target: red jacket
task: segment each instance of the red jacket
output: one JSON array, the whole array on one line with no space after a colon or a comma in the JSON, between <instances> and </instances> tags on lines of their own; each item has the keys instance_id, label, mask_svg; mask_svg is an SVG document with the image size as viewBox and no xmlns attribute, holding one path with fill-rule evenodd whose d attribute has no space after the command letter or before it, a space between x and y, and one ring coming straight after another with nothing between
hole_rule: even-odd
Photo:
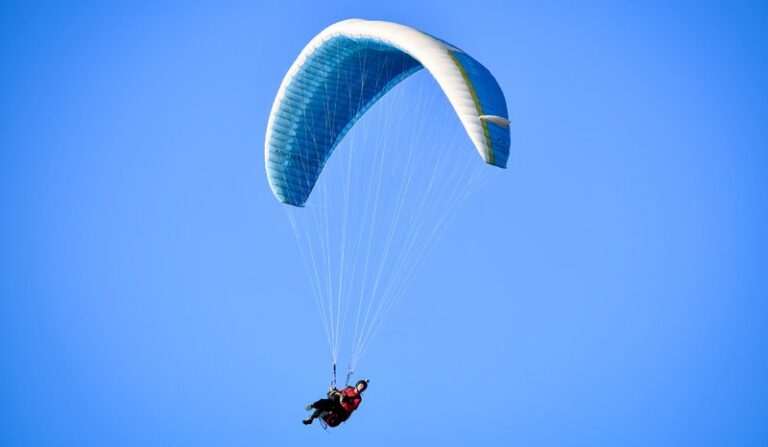
<instances>
[{"instance_id":1,"label":"red jacket","mask_svg":"<svg viewBox=\"0 0 768 447\"><path fill-rule=\"evenodd\" d=\"M362 397L357 391L355 387L349 386L338 392L343 397L340 404L341 411L334 411L324 416L323 419L329 427L335 427L347 420L358 407L362 401Z\"/></svg>"}]
</instances>

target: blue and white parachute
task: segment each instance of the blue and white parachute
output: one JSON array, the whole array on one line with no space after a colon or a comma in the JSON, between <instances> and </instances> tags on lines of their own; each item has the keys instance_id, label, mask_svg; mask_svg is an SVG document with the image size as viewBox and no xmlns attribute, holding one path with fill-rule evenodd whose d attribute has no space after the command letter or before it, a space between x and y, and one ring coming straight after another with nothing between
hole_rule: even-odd
<instances>
[{"instance_id":1,"label":"blue and white parachute","mask_svg":"<svg viewBox=\"0 0 768 447\"><path fill-rule=\"evenodd\" d=\"M398 83L423 68L428 70L447 97L471 141L485 162L498 167L506 167L510 146L509 123L505 98L496 80L484 66L458 48L418 30L396 23L350 19L331 25L310 41L293 64L283 80L273 104L266 132L265 150L267 177L273 192L280 201L295 206L304 206L328 159L347 133L368 109Z\"/></svg>"},{"instance_id":2,"label":"blue and white parachute","mask_svg":"<svg viewBox=\"0 0 768 447\"><path fill-rule=\"evenodd\" d=\"M511 142L506 101L497 81L485 67L457 47L417 30L394 23L353 19L339 22L322 31L304 48L284 78L271 108L265 139L266 174L273 193L283 206L296 236L330 348L334 374L342 345L349 361L348 376L366 350L427 259L445 225L466 198L485 184L494 172L471 151L473 145L487 165L506 167Z\"/></svg>"}]
</instances>

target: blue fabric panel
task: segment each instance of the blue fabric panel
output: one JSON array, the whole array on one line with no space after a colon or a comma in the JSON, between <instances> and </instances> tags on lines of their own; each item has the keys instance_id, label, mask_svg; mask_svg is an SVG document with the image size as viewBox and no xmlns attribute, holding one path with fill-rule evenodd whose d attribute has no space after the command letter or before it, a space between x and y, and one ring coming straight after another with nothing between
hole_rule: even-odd
<instances>
[{"instance_id":1,"label":"blue fabric panel","mask_svg":"<svg viewBox=\"0 0 768 447\"><path fill-rule=\"evenodd\" d=\"M483 115L494 115L508 118L507 105L502 90L493 76L484 66L468 55L460 51L451 52L462 65L472 84L480 103ZM494 155L494 165L501 167L506 167L510 148L510 131L508 127L503 127L486 120Z\"/></svg>"},{"instance_id":2,"label":"blue fabric panel","mask_svg":"<svg viewBox=\"0 0 768 447\"><path fill-rule=\"evenodd\" d=\"M300 207L306 202L326 162L335 148L356 121L385 93L408 76L422 68L421 64L406 53L391 45L374 39L353 39L342 35L331 39L311 53L289 84L275 115L272 137L269 142L268 174L278 198L285 203Z\"/></svg>"}]
</instances>

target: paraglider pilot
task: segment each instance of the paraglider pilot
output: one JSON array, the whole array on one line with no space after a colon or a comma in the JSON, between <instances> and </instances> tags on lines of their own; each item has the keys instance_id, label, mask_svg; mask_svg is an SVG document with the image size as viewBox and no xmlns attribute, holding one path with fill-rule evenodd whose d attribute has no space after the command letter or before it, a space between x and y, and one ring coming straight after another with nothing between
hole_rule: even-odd
<instances>
[{"instance_id":1,"label":"paraglider pilot","mask_svg":"<svg viewBox=\"0 0 768 447\"><path fill-rule=\"evenodd\" d=\"M332 386L327 393L327 398L319 400L305 407L307 411L315 410L308 418L302 421L306 425L311 424L315 418L319 418L330 427L335 427L347 420L358 407L362 400L362 393L368 388L368 380L359 380L354 387L348 386L341 391Z\"/></svg>"}]
</instances>

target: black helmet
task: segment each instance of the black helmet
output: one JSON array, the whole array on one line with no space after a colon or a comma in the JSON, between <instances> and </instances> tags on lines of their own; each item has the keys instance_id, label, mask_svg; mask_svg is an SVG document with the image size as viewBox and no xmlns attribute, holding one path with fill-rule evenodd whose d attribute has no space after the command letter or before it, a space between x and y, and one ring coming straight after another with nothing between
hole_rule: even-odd
<instances>
[{"instance_id":1,"label":"black helmet","mask_svg":"<svg viewBox=\"0 0 768 447\"><path fill-rule=\"evenodd\" d=\"M363 389L360 391L363 391L367 389L369 380L367 379L362 379L357 382L355 386L356 388L360 385L362 384L363 385Z\"/></svg>"}]
</instances>

